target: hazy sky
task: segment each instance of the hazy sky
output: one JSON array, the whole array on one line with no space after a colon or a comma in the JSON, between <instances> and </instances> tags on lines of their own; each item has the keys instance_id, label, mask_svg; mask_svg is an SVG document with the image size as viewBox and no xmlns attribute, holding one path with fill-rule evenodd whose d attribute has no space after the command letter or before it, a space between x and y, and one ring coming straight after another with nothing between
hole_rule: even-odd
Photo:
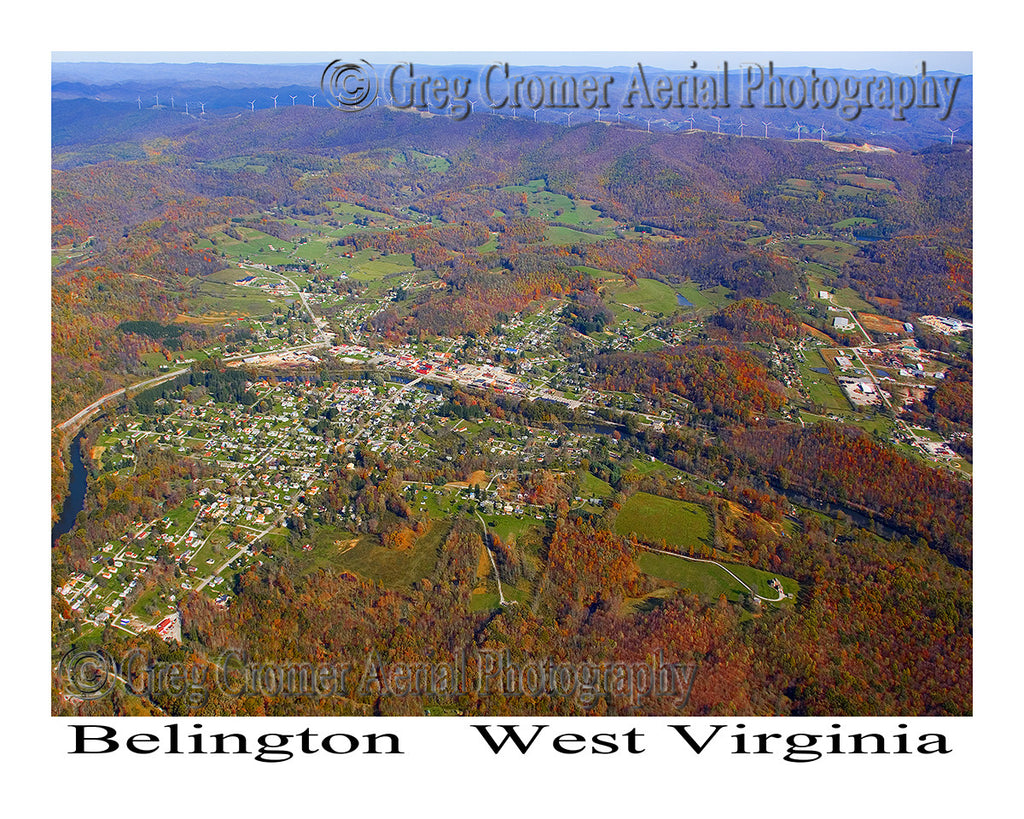
<instances>
[{"instance_id":1,"label":"hazy sky","mask_svg":"<svg viewBox=\"0 0 1024 819\"><path fill-rule=\"evenodd\" d=\"M923 58L931 71L943 70L964 74L972 74L972 52L890 51L831 51L827 52L783 51L710 52L706 51L575 51L525 52L495 50L470 52L455 51L363 52L359 53L206 51L174 52L86 52L54 51L51 56L54 62L202 63L303 64L325 64L337 58L362 58L374 63L386 64L407 61L429 64L488 64L501 59L520 65L571 65L604 67L633 65L637 62L668 69L691 69L691 61L696 60L698 69L714 69L724 60L734 65L744 62L756 62L765 65L772 60L777 67L800 66L854 70L876 69L905 74L918 73Z\"/></svg>"}]
</instances>

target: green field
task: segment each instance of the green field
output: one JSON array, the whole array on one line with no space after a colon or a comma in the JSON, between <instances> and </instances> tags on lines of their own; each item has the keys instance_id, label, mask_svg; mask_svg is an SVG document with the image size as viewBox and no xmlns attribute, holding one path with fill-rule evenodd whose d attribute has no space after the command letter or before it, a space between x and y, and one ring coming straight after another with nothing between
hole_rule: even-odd
<instances>
[{"instance_id":1,"label":"green field","mask_svg":"<svg viewBox=\"0 0 1024 819\"><path fill-rule=\"evenodd\" d=\"M918 438L922 438L929 441L936 442L940 442L944 440L940 434L931 430L915 426L911 426L910 428Z\"/></svg>"},{"instance_id":2,"label":"green field","mask_svg":"<svg viewBox=\"0 0 1024 819\"><path fill-rule=\"evenodd\" d=\"M811 367L830 369L820 352L811 350L805 353L805 361L799 366L803 382L808 391L812 403L820 406L827 412L847 412L851 406L848 399L831 374L824 374L811 371Z\"/></svg>"},{"instance_id":3,"label":"green field","mask_svg":"<svg viewBox=\"0 0 1024 819\"><path fill-rule=\"evenodd\" d=\"M816 295L817 290L822 289L828 289L821 286L823 280L833 281L838 275L836 271L816 262L810 262L806 264L806 269L809 274L815 274L816 278L808 277L808 289Z\"/></svg>"},{"instance_id":4,"label":"green field","mask_svg":"<svg viewBox=\"0 0 1024 819\"><path fill-rule=\"evenodd\" d=\"M594 476L591 472L587 471L582 474L580 481L579 492L580 497L609 497L612 493L612 487L606 482Z\"/></svg>"},{"instance_id":5,"label":"green field","mask_svg":"<svg viewBox=\"0 0 1024 819\"><path fill-rule=\"evenodd\" d=\"M637 280L635 285L624 283L607 286L607 291L610 297L620 304L638 307L648 312L670 314L680 308L676 296L676 290L668 285L656 280L643 278Z\"/></svg>"},{"instance_id":6,"label":"green field","mask_svg":"<svg viewBox=\"0 0 1024 819\"><path fill-rule=\"evenodd\" d=\"M653 577L673 584L707 598L715 599L724 594L732 602L740 602L748 592L743 586L721 568L713 564L696 562L677 557L644 551L637 559L637 563L643 572ZM785 593L796 595L799 591L799 584L788 578L766 572L741 564L727 564L722 562L745 583L762 596L774 597L775 593L767 583L775 576L781 581Z\"/></svg>"},{"instance_id":7,"label":"green field","mask_svg":"<svg viewBox=\"0 0 1024 819\"><path fill-rule=\"evenodd\" d=\"M199 295L188 299L188 314L193 316L216 315L242 315L263 318L271 316L275 307L287 310L288 303L293 299L268 295L264 292L253 288L246 288L210 280L203 280L200 284Z\"/></svg>"},{"instance_id":8,"label":"green field","mask_svg":"<svg viewBox=\"0 0 1024 819\"><path fill-rule=\"evenodd\" d=\"M793 178L789 178L779 185L780 192L786 195L801 198L810 198L816 195L818 189L814 182L805 179Z\"/></svg>"},{"instance_id":9,"label":"green field","mask_svg":"<svg viewBox=\"0 0 1024 819\"><path fill-rule=\"evenodd\" d=\"M527 538L531 530L541 532L546 528L546 524L533 517L520 518L508 515L494 515L480 514L487 524L489 531L495 534L504 542L508 540L511 535L515 535L517 542Z\"/></svg>"},{"instance_id":10,"label":"green field","mask_svg":"<svg viewBox=\"0 0 1024 819\"><path fill-rule=\"evenodd\" d=\"M698 309L709 307L719 309L732 301L732 291L721 285L715 287L702 289L692 283L687 283L677 287L676 291L692 304L693 308Z\"/></svg>"},{"instance_id":11,"label":"green field","mask_svg":"<svg viewBox=\"0 0 1024 819\"><path fill-rule=\"evenodd\" d=\"M308 542L313 548L308 551L300 548L290 547L291 563L294 569L301 577L321 569L330 570L339 570L347 568L345 559L349 548L358 548L365 540L367 548L377 542L372 536L354 534L334 526L322 526L316 528Z\"/></svg>"},{"instance_id":12,"label":"green field","mask_svg":"<svg viewBox=\"0 0 1024 819\"><path fill-rule=\"evenodd\" d=\"M578 202L562 194L558 194L545 190L529 192L527 198L528 215L550 222L556 222L567 225L578 225L585 228L606 231L614 230L617 224L614 220L604 217L586 201Z\"/></svg>"},{"instance_id":13,"label":"green field","mask_svg":"<svg viewBox=\"0 0 1024 819\"><path fill-rule=\"evenodd\" d=\"M267 165L260 163L259 158L246 156L236 156L206 163L206 167L228 171L232 173L236 173L244 171L259 173L265 173L267 169Z\"/></svg>"},{"instance_id":14,"label":"green field","mask_svg":"<svg viewBox=\"0 0 1024 819\"><path fill-rule=\"evenodd\" d=\"M711 527L706 510L697 504L664 498L639 491L623 504L615 520L614 531L621 536L635 533L637 537L653 544L664 543L678 547L687 548L711 544Z\"/></svg>"},{"instance_id":15,"label":"green field","mask_svg":"<svg viewBox=\"0 0 1024 819\"><path fill-rule=\"evenodd\" d=\"M634 471L642 475L648 475L658 472L671 476L682 474L680 471L665 463L650 456L638 457L632 459L629 466L629 471Z\"/></svg>"},{"instance_id":16,"label":"green field","mask_svg":"<svg viewBox=\"0 0 1024 819\"><path fill-rule=\"evenodd\" d=\"M830 226L834 229L841 229L857 227L870 227L877 224L877 220L867 217L853 217L837 222Z\"/></svg>"},{"instance_id":17,"label":"green field","mask_svg":"<svg viewBox=\"0 0 1024 819\"><path fill-rule=\"evenodd\" d=\"M450 162L443 157L412 150L408 150L395 155L389 164L395 166L410 164L429 172L438 173L445 173L450 167Z\"/></svg>"},{"instance_id":18,"label":"green field","mask_svg":"<svg viewBox=\"0 0 1024 819\"><path fill-rule=\"evenodd\" d=\"M823 238L810 238L806 239L796 239L793 243L799 251L801 251L812 259L825 265L836 266L841 266L854 257L858 251L857 247L849 243Z\"/></svg>"},{"instance_id":19,"label":"green field","mask_svg":"<svg viewBox=\"0 0 1024 819\"><path fill-rule=\"evenodd\" d=\"M407 587L432 574L437 560L438 547L450 529L450 525L442 520L434 523L430 530L408 550L398 550L385 547L376 538L361 537L358 544L340 556L336 563L337 567L349 570L367 579L379 581L390 587Z\"/></svg>"},{"instance_id":20,"label":"green field","mask_svg":"<svg viewBox=\"0 0 1024 819\"><path fill-rule=\"evenodd\" d=\"M892 180L881 178L869 177L861 173L844 173L837 175L837 180L845 186L851 186L865 190L886 192L893 193L896 191L896 185Z\"/></svg>"},{"instance_id":21,"label":"green field","mask_svg":"<svg viewBox=\"0 0 1024 819\"><path fill-rule=\"evenodd\" d=\"M855 291L850 288L842 288L835 291L833 296L833 300L835 304L849 309L871 313L875 312L876 309L869 304Z\"/></svg>"},{"instance_id":22,"label":"green field","mask_svg":"<svg viewBox=\"0 0 1024 819\"><path fill-rule=\"evenodd\" d=\"M546 234L545 244L558 245L566 245L580 243L592 243L601 241L606 237L599 235L575 230L571 228L557 225L547 227Z\"/></svg>"}]
</instances>

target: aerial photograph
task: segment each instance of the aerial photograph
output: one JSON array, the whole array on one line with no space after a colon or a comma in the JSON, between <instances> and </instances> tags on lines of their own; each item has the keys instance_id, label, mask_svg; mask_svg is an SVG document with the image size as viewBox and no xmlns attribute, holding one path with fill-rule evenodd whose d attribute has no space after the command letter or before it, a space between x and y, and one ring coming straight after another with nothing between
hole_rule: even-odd
<instances>
[{"instance_id":1,"label":"aerial photograph","mask_svg":"<svg viewBox=\"0 0 1024 819\"><path fill-rule=\"evenodd\" d=\"M53 52L51 67L50 714L60 717L971 716L973 704L973 72L970 52L711 54L526 53L156 54Z\"/></svg>"}]
</instances>

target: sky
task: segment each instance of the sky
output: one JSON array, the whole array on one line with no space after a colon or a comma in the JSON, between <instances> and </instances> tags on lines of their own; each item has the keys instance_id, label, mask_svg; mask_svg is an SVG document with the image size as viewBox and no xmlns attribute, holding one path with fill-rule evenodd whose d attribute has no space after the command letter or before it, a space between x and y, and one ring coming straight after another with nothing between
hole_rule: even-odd
<instances>
[{"instance_id":1,"label":"sky","mask_svg":"<svg viewBox=\"0 0 1024 819\"><path fill-rule=\"evenodd\" d=\"M56 51L51 54L53 62L189 63L324 64L340 57L364 58L374 63L388 64L403 61L427 64L487 64L500 59L523 65L570 65L599 67L630 66L638 62L667 69L690 70L695 59L698 69L715 69L724 60L737 66L742 62L754 62L766 65L771 60L778 67L804 66L852 70L880 70L903 74L918 73L923 59L931 71L946 71L963 74L972 74L972 51L676 51L442 51L428 52L411 50L404 52L366 52L236 51Z\"/></svg>"}]
</instances>

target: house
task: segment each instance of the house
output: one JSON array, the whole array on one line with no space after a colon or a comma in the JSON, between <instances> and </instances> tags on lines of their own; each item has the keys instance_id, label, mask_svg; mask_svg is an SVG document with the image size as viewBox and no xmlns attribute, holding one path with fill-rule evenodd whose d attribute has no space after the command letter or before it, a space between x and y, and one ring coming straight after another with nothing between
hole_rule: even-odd
<instances>
[{"instance_id":1,"label":"house","mask_svg":"<svg viewBox=\"0 0 1024 819\"><path fill-rule=\"evenodd\" d=\"M834 317L833 324L834 328L844 330L850 328L850 320L845 317Z\"/></svg>"}]
</instances>

